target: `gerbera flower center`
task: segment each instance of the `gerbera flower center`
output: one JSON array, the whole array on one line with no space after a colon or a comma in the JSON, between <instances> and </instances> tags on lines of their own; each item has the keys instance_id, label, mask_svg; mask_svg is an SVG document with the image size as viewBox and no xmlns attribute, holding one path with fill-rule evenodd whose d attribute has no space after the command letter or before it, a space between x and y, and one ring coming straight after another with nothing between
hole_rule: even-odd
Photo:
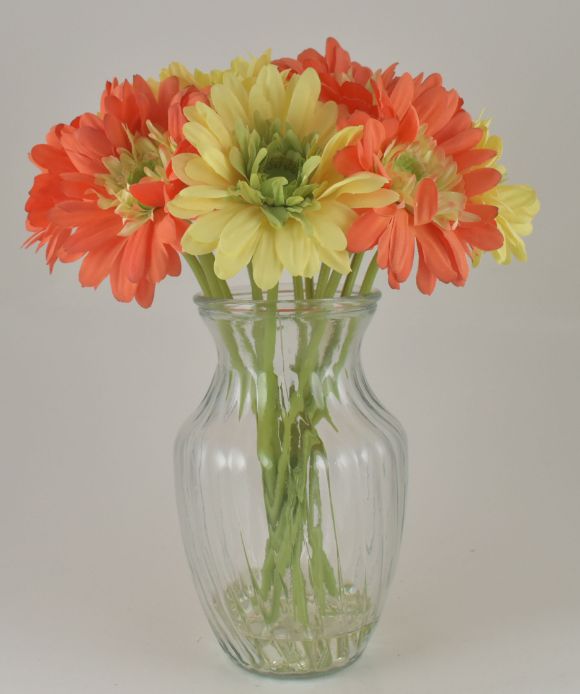
<instances>
[{"instance_id":1,"label":"gerbera flower center","mask_svg":"<svg viewBox=\"0 0 580 694\"><path fill-rule=\"evenodd\" d=\"M438 191L438 210L432 221L444 229L452 228L465 218L466 197L461 191L461 178L454 160L437 147L437 143L431 138L427 136L422 128L412 144L394 144L387 149L383 157L383 165L390 175L392 188L400 195L401 201L411 213L414 211L418 184L423 178L431 178L436 184Z\"/></svg>"},{"instance_id":2,"label":"gerbera flower center","mask_svg":"<svg viewBox=\"0 0 580 694\"><path fill-rule=\"evenodd\" d=\"M231 192L232 196L240 198L249 204L260 206L271 224L276 227L283 225L290 217L299 217L305 208L316 205L314 193L317 186L308 181L317 168L321 160L317 144L319 137L315 134L301 140L289 126L283 127L278 119L270 122L258 122L252 131L244 124L238 124L235 134L236 142L230 153L230 160L241 177Z\"/></svg>"},{"instance_id":3,"label":"gerbera flower center","mask_svg":"<svg viewBox=\"0 0 580 694\"><path fill-rule=\"evenodd\" d=\"M158 131L153 126L149 125L150 132L148 136L127 132L131 149L120 148L117 156L109 156L102 160L108 172L99 177L108 195L99 197L99 205L104 209L114 207L116 213L122 217L124 225L121 235L129 235L152 217L155 208L141 203L131 192L131 186L145 179L152 181L166 181L166 167L171 155L171 148L168 138Z\"/></svg>"}]
</instances>

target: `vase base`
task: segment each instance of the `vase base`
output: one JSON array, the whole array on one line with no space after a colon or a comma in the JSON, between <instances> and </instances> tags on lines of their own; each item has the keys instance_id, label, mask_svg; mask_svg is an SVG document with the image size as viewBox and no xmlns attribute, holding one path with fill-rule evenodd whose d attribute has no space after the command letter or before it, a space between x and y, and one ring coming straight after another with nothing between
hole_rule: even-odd
<instances>
[{"instance_id":1,"label":"vase base","mask_svg":"<svg viewBox=\"0 0 580 694\"><path fill-rule=\"evenodd\" d=\"M304 670L294 669L294 666L288 669L269 669L263 668L258 665L251 665L241 660L235 655L229 652L228 648L221 644L224 649L236 665L253 674L269 679L284 679L289 680L296 679L300 680L330 677L356 662L361 656L366 645L366 641L361 649L348 659L338 659L324 669L310 670L306 667Z\"/></svg>"},{"instance_id":2,"label":"vase base","mask_svg":"<svg viewBox=\"0 0 580 694\"><path fill-rule=\"evenodd\" d=\"M356 660L362 652L376 623L376 619L369 619L373 613L367 596L352 589L343 589L339 595L326 598L323 613L311 597L308 601L308 626L298 622L295 616L291 592L279 601L276 619L266 618L268 612L250 587L241 582L231 586L226 595L227 616L234 625L237 638L227 641L220 639L221 646L237 663L246 669L266 676L285 677L311 677L325 674L344 667Z\"/></svg>"}]
</instances>

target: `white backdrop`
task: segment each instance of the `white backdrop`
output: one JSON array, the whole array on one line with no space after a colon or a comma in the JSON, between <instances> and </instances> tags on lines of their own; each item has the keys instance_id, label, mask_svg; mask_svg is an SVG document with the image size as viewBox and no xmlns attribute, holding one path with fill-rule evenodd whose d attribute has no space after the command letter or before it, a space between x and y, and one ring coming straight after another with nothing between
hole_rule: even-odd
<instances>
[{"instance_id":1,"label":"white backdrop","mask_svg":"<svg viewBox=\"0 0 580 694\"><path fill-rule=\"evenodd\" d=\"M2 234L0 238L2 413L0 484L0 691L10 694L128 694L254 692L351 692L360 685L369 691L422 694L577 694L580 689L580 612L578 398L580 383L580 242L578 181L580 104L577 34L580 18L577 3L406 1L184 2L159 3L122 1L33 3L25 0L4 10L2 21ZM310 682L274 682L248 675L229 663L210 633L193 590L179 538L173 495L171 451L176 429L202 398L214 363L213 346L192 304L193 282L188 274L162 284L152 310L116 304L106 286L95 292L78 287L75 266L59 266L51 277L41 257L19 248L25 238L23 206L34 172L25 155L52 124L97 107L101 87L111 76L151 75L174 58L202 68L225 65L236 54L272 47L276 55L291 55L310 45L322 49L326 34L336 35L359 61L377 67L399 60L402 70L440 71L461 92L474 115L484 106L506 143L505 159L512 180L537 186L543 207L528 245L530 262L505 268L485 261L465 289L439 287L432 298L421 297L410 281L400 292L386 291L365 343L365 368L378 395L407 427L411 451L408 515L401 559L382 620L362 660L341 675Z\"/></svg>"}]
</instances>

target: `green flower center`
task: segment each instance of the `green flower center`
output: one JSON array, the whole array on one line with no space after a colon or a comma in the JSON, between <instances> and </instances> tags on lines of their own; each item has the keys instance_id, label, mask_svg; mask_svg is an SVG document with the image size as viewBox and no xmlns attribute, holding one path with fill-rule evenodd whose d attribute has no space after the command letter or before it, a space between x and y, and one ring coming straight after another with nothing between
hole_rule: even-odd
<instances>
[{"instance_id":1,"label":"green flower center","mask_svg":"<svg viewBox=\"0 0 580 694\"><path fill-rule=\"evenodd\" d=\"M279 120L269 122L259 121L251 131L245 124L238 123L235 130L237 145L233 147L230 153L230 162L242 177L231 190L232 196L241 199L249 204L260 206L271 224L276 227L282 226L290 217L299 218L307 207L317 205L314 193L318 186L308 181L317 168L321 160L318 144L318 136L314 134L302 140L287 125L283 127Z\"/></svg>"},{"instance_id":2,"label":"green flower center","mask_svg":"<svg viewBox=\"0 0 580 694\"><path fill-rule=\"evenodd\" d=\"M393 164L393 168L399 171L408 173L414 175L417 181L420 181L425 175L425 170L421 163L414 155L409 152L404 152L395 159Z\"/></svg>"},{"instance_id":3,"label":"green flower center","mask_svg":"<svg viewBox=\"0 0 580 694\"><path fill-rule=\"evenodd\" d=\"M149 135L134 134L126 129L131 149L120 149L117 156L110 156L102 159L108 173L100 175L100 181L106 190L108 195L99 197L99 206L105 209L114 207L116 212L127 222L141 223L152 217L153 209L139 202L130 192L130 187L145 178L153 180L166 180L165 170L171 153L169 143L166 137L149 123Z\"/></svg>"}]
</instances>

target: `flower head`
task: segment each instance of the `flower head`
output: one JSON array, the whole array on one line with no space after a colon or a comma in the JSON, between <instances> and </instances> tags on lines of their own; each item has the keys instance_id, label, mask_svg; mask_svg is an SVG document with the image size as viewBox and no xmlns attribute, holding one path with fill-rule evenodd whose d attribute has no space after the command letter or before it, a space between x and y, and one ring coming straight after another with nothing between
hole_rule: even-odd
<instances>
[{"instance_id":1,"label":"flower head","mask_svg":"<svg viewBox=\"0 0 580 694\"><path fill-rule=\"evenodd\" d=\"M502 246L492 252L494 259L501 264L510 264L513 255L519 261L527 261L527 255L524 238L533 232L532 220L539 211L540 204L534 189L528 185L503 183L503 182L479 196L478 201L483 204L495 206L498 210L496 221L498 227L503 236L504 241ZM483 137L479 147L494 149L498 154L488 163L505 176L505 168L498 162L503 148L501 139L497 135L492 136L489 129L490 121L486 120L476 123L483 131ZM478 253L473 257L476 265L479 261L482 253Z\"/></svg>"},{"instance_id":2,"label":"flower head","mask_svg":"<svg viewBox=\"0 0 580 694\"><path fill-rule=\"evenodd\" d=\"M27 225L32 234L25 245L46 246L47 262L52 270L56 261L69 262L82 258L79 278L82 285L96 287L109 275L113 295L119 300L128 302L135 298L143 306L149 306L153 299L155 285L166 276L180 274L179 241L186 225L180 220L175 220L165 211L166 189L169 183L166 173L167 165L176 145L168 134L168 115L172 100L180 98L178 79L173 77L152 86L140 77L135 77L132 83L115 81L108 83L101 99L100 114L83 113L69 125L58 125L50 131L45 144L34 146L30 158L43 171L35 179L26 207L28 214Z\"/></svg>"},{"instance_id":3,"label":"flower head","mask_svg":"<svg viewBox=\"0 0 580 694\"><path fill-rule=\"evenodd\" d=\"M309 68L315 69L320 78L322 87L320 97L322 101L332 101L338 104L344 115L357 111L362 111L376 116L376 108L373 101L373 95L369 85L373 73L371 69L351 60L349 53L345 50L335 38L329 37L326 42L326 48L324 56L314 49L308 49L300 53L296 59L290 58L283 58L274 62L282 70L288 70L292 73L300 74Z\"/></svg>"},{"instance_id":4,"label":"flower head","mask_svg":"<svg viewBox=\"0 0 580 694\"><path fill-rule=\"evenodd\" d=\"M344 174L351 174L357 170L378 171L389 178L391 186L401 197L397 204L366 212L357 219L349 231L349 250L359 252L377 246L377 263L388 270L390 286L397 288L410 276L416 247L419 258L417 285L422 292L431 294L437 281L464 285L470 272L468 260L481 250L495 250L504 242L495 220L497 208L481 196L497 186L501 178L499 170L487 165L497 154L489 142L486 147L479 146L483 133L463 108L461 100L455 91L444 89L439 75L415 78L404 75L381 86L377 93L382 115L381 120L368 117L364 120L364 133L360 142L337 155L337 165Z\"/></svg>"},{"instance_id":5,"label":"flower head","mask_svg":"<svg viewBox=\"0 0 580 694\"><path fill-rule=\"evenodd\" d=\"M160 80L173 76L178 77L181 87L194 86L201 90L206 90L216 84L222 84L226 75L236 75L247 85L252 83L260 69L271 62L271 51L267 50L258 57L252 56L248 59L241 57L234 58L230 64L230 68L225 70L213 70L207 73L196 68L192 74L185 66L178 62L174 62L160 71Z\"/></svg>"},{"instance_id":6,"label":"flower head","mask_svg":"<svg viewBox=\"0 0 580 694\"><path fill-rule=\"evenodd\" d=\"M230 278L251 261L256 283L264 290L277 284L284 267L293 275L312 277L323 263L344 274L350 268L345 233L356 217L355 209L383 206L394 202L398 195L384 188L386 180L380 173L362 172L344 178L335 168L333 162L336 153L360 137L360 125L337 130L336 104L320 102L321 80L312 68L286 79L273 64L260 69L253 83L233 73L225 76L223 83L212 86L209 105L199 103L185 112L189 121L184 127L184 135L195 149L196 153L176 155L173 159L173 167L179 178L188 185L167 205L174 216L194 220L182 239L183 250L194 255L215 251L215 273L223 279Z\"/></svg>"}]
</instances>

